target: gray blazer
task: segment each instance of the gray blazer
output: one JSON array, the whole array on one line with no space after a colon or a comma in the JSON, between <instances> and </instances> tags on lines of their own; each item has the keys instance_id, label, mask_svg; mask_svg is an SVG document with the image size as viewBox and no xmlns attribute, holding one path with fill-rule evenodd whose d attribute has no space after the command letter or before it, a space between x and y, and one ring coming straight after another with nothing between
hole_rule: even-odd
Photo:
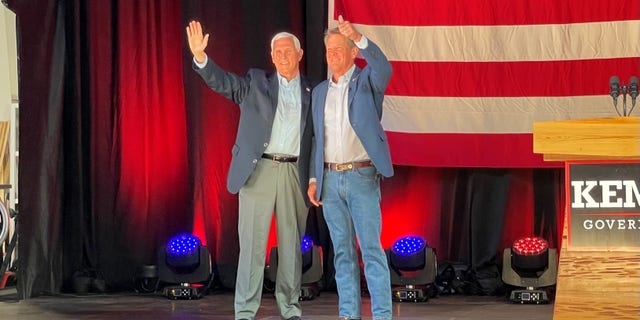
<instances>
[{"instance_id":1,"label":"gray blazer","mask_svg":"<svg viewBox=\"0 0 640 320\"><path fill-rule=\"evenodd\" d=\"M206 65L201 70L193 63L193 68L204 80L210 88L239 105L241 113L235 143L232 149L232 158L227 180L227 188L232 193L236 194L246 182L253 171L265 150L270 139L272 127L277 106L279 87L278 78L275 73L267 74L264 70L250 69L244 77L224 71L209 57ZM304 199L308 206L310 205L306 192L308 188L308 178L312 131L310 108L311 91L312 85L307 79L301 76L301 96L302 108L301 112L300 153L298 161L299 180Z\"/></svg>"},{"instance_id":2,"label":"gray blazer","mask_svg":"<svg viewBox=\"0 0 640 320\"><path fill-rule=\"evenodd\" d=\"M362 69L356 68L350 80L348 92L348 109L350 123L363 146L379 173L387 178L393 175L393 168L387 138L381 123L384 93L389 82L392 72L392 67L385 55L374 42L369 39L367 49L361 49L360 52L367 62L367 66ZM316 197L321 199L324 164L324 111L329 80L325 80L313 89L312 99L313 103L312 107L314 130L314 137L311 168L310 176L317 179Z\"/></svg>"}]
</instances>

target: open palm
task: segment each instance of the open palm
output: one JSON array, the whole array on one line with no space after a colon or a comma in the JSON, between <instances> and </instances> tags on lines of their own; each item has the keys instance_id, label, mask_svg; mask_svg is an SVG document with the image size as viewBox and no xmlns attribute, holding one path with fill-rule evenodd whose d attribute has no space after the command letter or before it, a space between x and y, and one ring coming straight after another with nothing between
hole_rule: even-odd
<instances>
[{"instance_id":1,"label":"open palm","mask_svg":"<svg viewBox=\"0 0 640 320\"><path fill-rule=\"evenodd\" d=\"M204 51L208 43L209 34L203 35L201 23L197 21L191 21L186 29L187 36L190 49L195 58L199 62L204 62L206 55Z\"/></svg>"}]
</instances>

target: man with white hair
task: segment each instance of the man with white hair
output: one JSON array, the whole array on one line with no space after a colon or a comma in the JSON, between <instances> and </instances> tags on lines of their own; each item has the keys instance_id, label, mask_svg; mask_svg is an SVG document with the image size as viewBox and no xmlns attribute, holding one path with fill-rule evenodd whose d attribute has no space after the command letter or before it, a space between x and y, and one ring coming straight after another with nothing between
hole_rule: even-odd
<instances>
[{"instance_id":1,"label":"man with white hair","mask_svg":"<svg viewBox=\"0 0 640 320\"><path fill-rule=\"evenodd\" d=\"M276 216L278 244L278 267L276 277L275 296L282 319L300 319L301 309L299 301L302 269L300 243L305 230L308 206L303 195L307 192L312 129L310 109L311 85L299 72L299 63L303 55L299 40L291 33L282 32L275 35L271 42L271 58L277 72L270 74L263 70L250 69L244 77L222 70L205 52L210 34L203 34L201 23L192 20L186 30L190 49L194 57L193 67L211 89L236 103L240 108L240 119L227 181L227 188L232 193L239 193L239 206L238 229L240 250L235 289L235 319L254 319L260 306L264 276L266 248L273 212Z\"/></svg>"}]
</instances>

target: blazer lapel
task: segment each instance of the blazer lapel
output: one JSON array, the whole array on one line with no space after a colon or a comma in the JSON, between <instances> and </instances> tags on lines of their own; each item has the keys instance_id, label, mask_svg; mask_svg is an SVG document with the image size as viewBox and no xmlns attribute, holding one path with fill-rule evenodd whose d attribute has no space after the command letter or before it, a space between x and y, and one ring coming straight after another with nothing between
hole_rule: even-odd
<instances>
[{"instance_id":1,"label":"blazer lapel","mask_svg":"<svg viewBox=\"0 0 640 320\"><path fill-rule=\"evenodd\" d=\"M310 110L311 92L311 86L305 78L301 77L301 121L300 133L303 134L305 130L307 116Z\"/></svg>"},{"instance_id":2,"label":"blazer lapel","mask_svg":"<svg viewBox=\"0 0 640 320\"><path fill-rule=\"evenodd\" d=\"M349 82L348 101L348 106L349 110L351 110L352 104L355 94L355 92L357 88L358 77L360 76L361 70L360 68L356 67L353 73Z\"/></svg>"},{"instance_id":3,"label":"blazer lapel","mask_svg":"<svg viewBox=\"0 0 640 320\"><path fill-rule=\"evenodd\" d=\"M276 73L274 73L270 75L269 80L269 93L271 101L271 107L272 105L270 116L270 120L273 120L275 117L275 113L277 108L279 89L278 77Z\"/></svg>"},{"instance_id":4,"label":"blazer lapel","mask_svg":"<svg viewBox=\"0 0 640 320\"><path fill-rule=\"evenodd\" d=\"M312 101L312 107L314 127L317 128L322 128L322 132L324 129L324 118L326 103L326 98L328 90L328 81L324 81L319 85L314 88L314 92L313 96L319 100L315 101ZM324 136L319 136L321 137L316 137L317 141L322 141Z\"/></svg>"}]
</instances>

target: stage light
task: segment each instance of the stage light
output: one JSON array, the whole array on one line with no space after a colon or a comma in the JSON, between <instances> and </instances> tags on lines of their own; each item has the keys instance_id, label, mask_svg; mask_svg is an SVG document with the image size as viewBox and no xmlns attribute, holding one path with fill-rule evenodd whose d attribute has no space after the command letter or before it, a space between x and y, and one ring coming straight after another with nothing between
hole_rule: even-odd
<instances>
[{"instance_id":1,"label":"stage light","mask_svg":"<svg viewBox=\"0 0 640 320\"><path fill-rule=\"evenodd\" d=\"M385 249L389 265L393 299L400 302L405 301L420 302L428 300L430 293L433 289L433 285L437 272L437 264L435 251L427 245L426 241L420 237L410 236L406 236L395 241L392 247Z\"/></svg>"},{"instance_id":2,"label":"stage light","mask_svg":"<svg viewBox=\"0 0 640 320\"><path fill-rule=\"evenodd\" d=\"M158 269L156 265L143 265L138 269L135 281L134 282L134 288L136 292L143 293L153 293L157 291L159 284L158 273Z\"/></svg>"},{"instance_id":3,"label":"stage light","mask_svg":"<svg viewBox=\"0 0 640 320\"><path fill-rule=\"evenodd\" d=\"M208 288L208 285L201 284L213 278L210 255L206 247L202 245L200 240L195 236L188 234L180 234L170 239L166 246L161 247L159 251L158 264L158 277L161 282L176 284L164 287L163 291L163 295L170 299L200 299Z\"/></svg>"},{"instance_id":4,"label":"stage light","mask_svg":"<svg viewBox=\"0 0 640 320\"><path fill-rule=\"evenodd\" d=\"M313 265L313 249L314 245L312 240L306 236L302 238L301 245L302 268L302 272L304 273L308 271Z\"/></svg>"},{"instance_id":5,"label":"stage light","mask_svg":"<svg viewBox=\"0 0 640 320\"><path fill-rule=\"evenodd\" d=\"M301 289L300 300L311 300L318 296L320 292L319 283L323 275L322 257L321 248L315 245L309 237L304 236L301 241L302 276L301 279ZM272 284L276 282L276 278L278 263L278 246L273 246L270 251L269 262L265 269L265 282L270 281Z\"/></svg>"},{"instance_id":6,"label":"stage light","mask_svg":"<svg viewBox=\"0 0 640 320\"><path fill-rule=\"evenodd\" d=\"M502 278L504 283L521 288L512 290L510 297L510 301L517 303L529 303L540 304L549 302L549 298L544 288L555 285L557 274L557 253L555 249L549 248L547 240L537 237L524 237L515 241L511 248L505 248L503 255L503 265Z\"/></svg>"}]
</instances>

